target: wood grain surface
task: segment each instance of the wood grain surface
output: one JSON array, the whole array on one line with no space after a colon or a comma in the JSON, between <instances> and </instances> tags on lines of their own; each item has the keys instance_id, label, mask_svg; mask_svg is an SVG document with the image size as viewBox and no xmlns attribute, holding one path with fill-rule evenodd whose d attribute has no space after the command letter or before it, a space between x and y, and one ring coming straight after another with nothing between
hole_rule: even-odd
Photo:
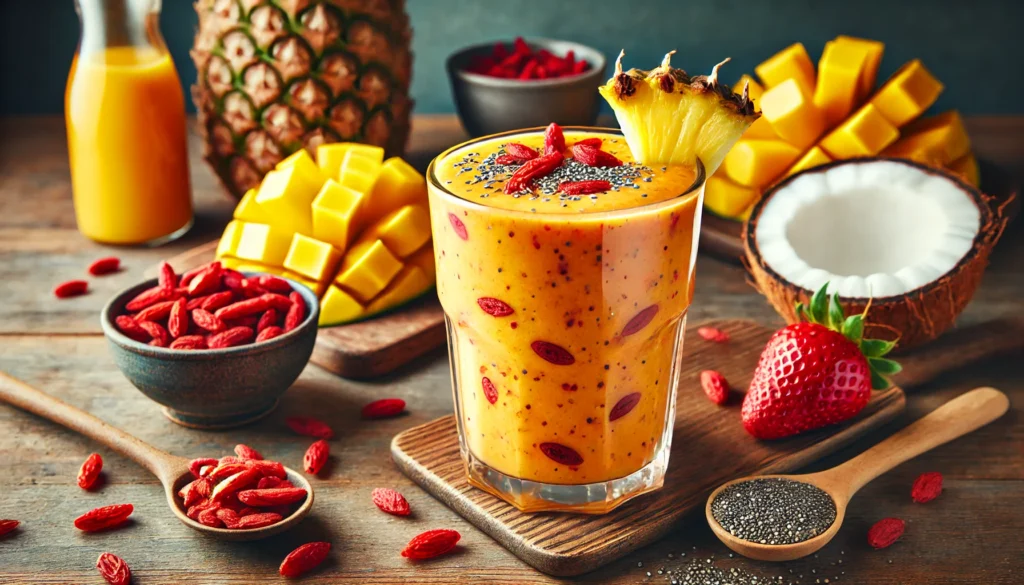
<instances>
[{"instance_id":1,"label":"wood grain surface","mask_svg":"<svg viewBox=\"0 0 1024 585\"><path fill-rule=\"evenodd\" d=\"M355 379L368 379L388 373L444 343L444 315L435 292L431 290L421 298L383 315L352 324L320 328L312 358L313 363L343 377ZM190 249L167 260L179 273L213 261L217 242L213 240ZM155 277L156 265L146 272Z\"/></svg>"},{"instance_id":2,"label":"wood grain surface","mask_svg":"<svg viewBox=\"0 0 1024 585\"><path fill-rule=\"evenodd\" d=\"M224 543L198 537L168 513L159 483L135 464L53 424L12 408L0 406L0 517L23 520L20 530L0 540L0 583L18 585L101 583L93 566L100 551L116 552L132 564L135 585L244 585L286 582L275 574L279 562L295 545L323 538L333 543L330 561L300 582L309 584L526 585L575 583L625 585L670 583L657 569L675 570L692 558L755 573L761 581L783 575L787 582L814 585L815 579L872 585L936 585L1017 584L1024 573L1024 423L1024 356L1022 352L937 376L931 382L908 390L906 410L889 425L808 467L807 471L835 465L967 389L988 384L1008 393L1012 411L995 423L902 465L867 485L852 502L842 531L818 556L778 566L730 557L699 515L687 517L662 539L600 569L573 579L555 578L536 571L405 477L389 460L389 445L395 434L452 413L448 365L444 350L436 350L373 382L345 380L310 364L274 414L254 426L228 432L194 432L171 423L114 368L99 327L99 311L109 295L139 280L152 264L218 237L234 208L202 161L198 135L189 137L197 225L184 239L158 249L108 248L83 239L75 229L62 117L0 118L0 368L177 456L229 453L237 442L246 442L289 465L298 465L309 441L290 434L282 420L292 414L314 414L336 429L329 473L313 479L318 499L311 516L293 532L258 543ZM960 330L996 318L1021 315L1024 289L1024 232L1017 221L994 251L982 285L960 320ZM691 321L743 317L771 327L782 323L768 304L745 283L741 268L701 255ZM1024 117L991 116L966 119L978 155L1022 175L1024 171ZM466 136L451 116L416 116L410 145L412 162L423 169L432 156ZM397 554L414 534L432 528L457 528L464 537L454 555L421 565L408 562ZM136 504L135 520L123 530L93 536L77 532L70 521L91 507L120 502ZM111 253L123 258L123 272L90 280L90 294L58 303L49 292L61 280L84 277L88 262ZM872 551L864 535L872 523L887 515L907 519L908 533L891 549ZM386 485L403 491L415 511L408 519L384 515L370 505L370 490ZM357 414L362 404L387 395L407 400L409 415L387 421L363 422ZM105 458L106 484L97 492L83 492L73 482L82 460L99 450ZM945 477L945 493L925 506L912 503L908 491L916 475L939 470Z\"/></svg>"}]
</instances>

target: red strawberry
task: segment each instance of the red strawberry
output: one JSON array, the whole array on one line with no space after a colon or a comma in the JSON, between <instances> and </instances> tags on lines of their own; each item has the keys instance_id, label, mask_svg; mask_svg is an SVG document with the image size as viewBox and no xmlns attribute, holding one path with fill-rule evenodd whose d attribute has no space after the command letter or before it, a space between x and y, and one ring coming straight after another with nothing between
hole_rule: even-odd
<instances>
[{"instance_id":1,"label":"red strawberry","mask_svg":"<svg viewBox=\"0 0 1024 585\"><path fill-rule=\"evenodd\" d=\"M884 375L898 373L901 367L895 362L882 357L894 347L894 342L862 339L865 315L845 317L837 295L828 298L827 283L813 296L809 310L798 304L797 314L809 321L789 325L778 331L770 338L761 356L742 406L742 423L749 433L760 439L773 439L785 437L844 421L856 415L869 401L872 388L885 389L890 385Z\"/></svg>"}]
</instances>

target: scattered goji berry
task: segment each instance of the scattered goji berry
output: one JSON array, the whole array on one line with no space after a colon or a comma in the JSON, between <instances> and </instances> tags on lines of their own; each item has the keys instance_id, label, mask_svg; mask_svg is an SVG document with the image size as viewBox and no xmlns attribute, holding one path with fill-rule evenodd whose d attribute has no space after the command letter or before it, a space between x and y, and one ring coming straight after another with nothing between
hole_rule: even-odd
<instances>
[{"instance_id":1,"label":"scattered goji berry","mask_svg":"<svg viewBox=\"0 0 1024 585\"><path fill-rule=\"evenodd\" d=\"M327 441L321 439L313 443L307 450L304 456L303 464L306 472L315 475L320 473L329 458L330 447Z\"/></svg>"},{"instance_id":2,"label":"scattered goji berry","mask_svg":"<svg viewBox=\"0 0 1024 585\"><path fill-rule=\"evenodd\" d=\"M504 154L495 158L495 164L502 165L520 165L524 163L527 159L519 158L508 154Z\"/></svg>"},{"instance_id":3,"label":"scattered goji berry","mask_svg":"<svg viewBox=\"0 0 1024 585\"><path fill-rule=\"evenodd\" d=\"M134 508L131 504L117 504L94 509L77 518L74 522L75 527L86 532L94 532L113 528L125 522L132 513Z\"/></svg>"},{"instance_id":4,"label":"scattered goji berry","mask_svg":"<svg viewBox=\"0 0 1024 585\"><path fill-rule=\"evenodd\" d=\"M312 417L294 416L285 418L286 425L294 432L301 435L325 439L331 439L334 435L332 428L326 423L318 419Z\"/></svg>"},{"instance_id":5,"label":"scattered goji berry","mask_svg":"<svg viewBox=\"0 0 1024 585\"><path fill-rule=\"evenodd\" d=\"M98 259L91 263L88 268L89 275L100 276L116 272L120 269L120 259L112 256Z\"/></svg>"},{"instance_id":6,"label":"scattered goji berry","mask_svg":"<svg viewBox=\"0 0 1024 585\"><path fill-rule=\"evenodd\" d=\"M232 347L247 343L254 339L254 334L253 329L249 327L239 326L212 335L208 338L207 343L209 349L218 349Z\"/></svg>"},{"instance_id":7,"label":"scattered goji berry","mask_svg":"<svg viewBox=\"0 0 1024 585\"><path fill-rule=\"evenodd\" d=\"M600 193L608 191L612 188L611 182L604 180L588 180L582 181L562 182L557 189L563 194L568 195L574 195Z\"/></svg>"},{"instance_id":8,"label":"scattered goji berry","mask_svg":"<svg viewBox=\"0 0 1024 585\"><path fill-rule=\"evenodd\" d=\"M53 292L56 297L60 299L69 298L82 295L86 293L88 289L88 283L83 280L70 280L62 283L56 286Z\"/></svg>"},{"instance_id":9,"label":"scattered goji berry","mask_svg":"<svg viewBox=\"0 0 1024 585\"><path fill-rule=\"evenodd\" d=\"M504 185L503 189L506 194L514 194L528 189L531 181L536 178L545 176L561 165L565 161L561 153L551 153L526 162L514 172Z\"/></svg>"},{"instance_id":10,"label":"scattered goji berry","mask_svg":"<svg viewBox=\"0 0 1024 585\"><path fill-rule=\"evenodd\" d=\"M447 553L454 549L462 536L456 531L447 529L437 529L422 533L414 537L401 552L401 556L415 560L430 559Z\"/></svg>"},{"instance_id":11,"label":"scattered goji berry","mask_svg":"<svg viewBox=\"0 0 1024 585\"><path fill-rule=\"evenodd\" d=\"M617 167L623 165L622 161L613 155L597 148L579 143L575 143L572 148L573 158L585 165L593 167Z\"/></svg>"},{"instance_id":12,"label":"scattered goji berry","mask_svg":"<svg viewBox=\"0 0 1024 585\"><path fill-rule=\"evenodd\" d=\"M505 152L509 155L524 161L533 159L539 156L537 150L523 144L512 142L504 145Z\"/></svg>"},{"instance_id":13,"label":"scattered goji berry","mask_svg":"<svg viewBox=\"0 0 1024 585\"><path fill-rule=\"evenodd\" d=\"M482 377L482 387L485 397L490 404L495 404L498 399L498 392L492 381L487 377Z\"/></svg>"},{"instance_id":14,"label":"scattered goji berry","mask_svg":"<svg viewBox=\"0 0 1024 585\"><path fill-rule=\"evenodd\" d=\"M97 453L92 453L83 463L77 477L77 484L81 489L88 490L94 486L99 478L103 465L102 457Z\"/></svg>"},{"instance_id":15,"label":"scattered goji berry","mask_svg":"<svg viewBox=\"0 0 1024 585\"><path fill-rule=\"evenodd\" d=\"M918 476L913 484L911 493L912 499L915 503L925 503L935 499L941 494L943 487L943 476L938 472L927 472Z\"/></svg>"},{"instance_id":16,"label":"scattered goji berry","mask_svg":"<svg viewBox=\"0 0 1024 585\"><path fill-rule=\"evenodd\" d=\"M715 327L705 326L697 328L698 335L704 339L716 343L726 343L730 341L730 335L725 331Z\"/></svg>"},{"instance_id":17,"label":"scattered goji berry","mask_svg":"<svg viewBox=\"0 0 1024 585\"><path fill-rule=\"evenodd\" d=\"M491 297L481 297L477 299L477 303L483 311L492 316L497 317L502 317L510 315L516 311L507 303L499 299Z\"/></svg>"},{"instance_id":18,"label":"scattered goji berry","mask_svg":"<svg viewBox=\"0 0 1024 585\"><path fill-rule=\"evenodd\" d=\"M599 149L603 146L603 140L598 137L591 137L576 141L575 144L579 144Z\"/></svg>"},{"instance_id":19,"label":"scattered goji berry","mask_svg":"<svg viewBox=\"0 0 1024 585\"><path fill-rule=\"evenodd\" d=\"M250 506L258 507L262 507L293 504L305 499L307 494L306 490L302 488L292 487L275 488L253 489L240 491L237 495L240 501Z\"/></svg>"},{"instance_id":20,"label":"scattered goji berry","mask_svg":"<svg viewBox=\"0 0 1024 585\"><path fill-rule=\"evenodd\" d=\"M400 492L390 488L375 488L371 494L372 501L379 509L389 514L400 516L408 516L410 513L410 506L408 502Z\"/></svg>"},{"instance_id":21,"label":"scattered goji berry","mask_svg":"<svg viewBox=\"0 0 1024 585\"><path fill-rule=\"evenodd\" d=\"M234 452L239 459L243 460L263 460L264 458L258 451L244 444L237 444L234 448Z\"/></svg>"},{"instance_id":22,"label":"scattered goji berry","mask_svg":"<svg viewBox=\"0 0 1024 585\"><path fill-rule=\"evenodd\" d=\"M729 392L729 386L727 381L721 373L713 370L703 370L700 375L700 381L702 389L709 399L716 404L723 405L728 402Z\"/></svg>"},{"instance_id":23,"label":"scattered goji berry","mask_svg":"<svg viewBox=\"0 0 1024 585\"><path fill-rule=\"evenodd\" d=\"M387 398L374 401L364 406L361 412L363 419L378 419L392 417L399 415L405 410L406 404L404 400L396 398Z\"/></svg>"},{"instance_id":24,"label":"scattered goji berry","mask_svg":"<svg viewBox=\"0 0 1024 585\"><path fill-rule=\"evenodd\" d=\"M20 525L20 521L12 519L0 519L0 537L1 537L13 531Z\"/></svg>"},{"instance_id":25,"label":"scattered goji berry","mask_svg":"<svg viewBox=\"0 0 1024 585\"><path fill-rule=\"evenodd\" d=\"M867 536L869 545L873 548L878 549L886 548L894 543L903 535L905 528L905 524L903 520L896 518L885 518L875 523L869 530Z\"/></svg>"},{"instance_id":26,"label":"scattered goji berry","mask_svg":"<svg viewBox=\"0 0 1024 585\"><path fill-rule=\"evenodd\" d=\"M173 291L178 287L178 278L170 264L165 261L160 264L158 271L158 286L164 290Z\"/></svg>"},{"instance_id":27,"label":"scattered goji berry","mask_svg":"<svg viewBox=\"0 0 1024 585\"><path fill-rule=\"evenodd\" d=\"M547 155L555 154L562 155L566 147L565 137L562 129L558 124L552 122L546 129L544 136L544 154Z\"/></svg>"},{"instance_id":28,"label":"scattered goji berry","mask_svg":"<svg viewBox=\"0 0 1024 585\"><path fill-rule=\"evenodd\" d=\"M315 568L323 562L327 557L331 548L331 544L327 542L311 542L299 546L286 556L280 565L279 572L282 576L289 577L297 577Z\"/></svg>"},{"instance_id":29,"label":"scattered goji berry","mask_svg":"<svg viewBox=\"0 0 1024 585\"><path fill-rule=\"evenodd\" d=\"M131 572L129 567L125 561L112 553L104 552L99 555L95 566L101 575L109 585L129 585L131 578Z\"/></svg>"}]
</instances>

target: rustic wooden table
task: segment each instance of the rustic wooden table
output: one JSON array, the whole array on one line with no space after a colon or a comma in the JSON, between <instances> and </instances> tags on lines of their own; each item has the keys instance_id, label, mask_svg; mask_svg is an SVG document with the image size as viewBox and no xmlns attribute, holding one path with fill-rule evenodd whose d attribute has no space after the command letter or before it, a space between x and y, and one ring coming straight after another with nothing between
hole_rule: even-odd
<instances>
[{"instance_id":1,"label":"rustic wooden table","mask_svg":"<svg viewBox=\"0 0 1024 585\"><path fill-rule=\"evenodd\" d=\"M142 271L160 259L216 237L233 209L201 159L198 138L190 143L197 223L185 239L159 249L108 249L84 239L75 229L62 118L0 119L0 368L161 448L185 456L230 452L234 443L245 442L290 465L298 465L308 441L293 436L281 421L288 414L317 413L339 430L330 478L317 481L317 504L313 515L294 532L259 543L226 543L199 537L169 514L157 481L130 461L102 449L108 482L100 491L84 493L73 483L78 466L98 445L33 416L0 404L0 517L23 520L20 531L0 540L0 583L100 583L93 565L100 551L116 552L131 564L138 584L277 582L276 565L289 550L308 540L330 540L334 547L330 562L305 583L468 583L515 584L564 582L536 572L405 479L388 459L389 440L398 432L451 412L448 365L442 349L381 380L355 383L310 365L274 415L253 426L228 432L194 432L171 423L114 368L99 328L98 310L112 292L141 279ZM910 393L906 414L887 428L816 466L834 465L970 387L988 384L1011 395L1012 412L992 425L897 468L866 487L852 503L840 535L816 557L779 566L729 558L700 517L694 517L663 541L575 581L586 583L669 583L658 569L676 569L684 559L717 557L717 563L800 584L839 582L936 584L1017 583L1024 579L1024 424L1024 379L1018 355L963 371ZM1024 309L1024 230L1016 224L997 247L980 291L962 318L964 324L1017 313ZM702 256L692 318L747 317L771 325L779 321L768 305L745 284L740 268ZM978 153L1021 176L1024 169L1024 117L988 117L968 120ZM397 554L413 534L436 526L454 528L464 535L457 554L417 566ZM432 155L463 137L456 120L446 117L417 117L411 147L413 162L422 167ZM125 271L93 282L91 294L57 303L50 292L54 283L82 275L90 260L113 253L124 259ZM111 533L90 535L75 530L70 521L88 508L127 501L137 506L132 526ZM868 526L885 515L905 518L909 526L902 541L885 551L871 551L864 540ZM373 509L368 494L376 486L395 486L407 495L417 513L410 520L389 517ZM383 395L407 399L409 416L370 424L359 420L358 406ZM946 475L946 492L927 506L911 504L908 487L919 472L934 470ZM706 453L674 453L673 457L708 457Z\"/></svg>"}]
</instances>

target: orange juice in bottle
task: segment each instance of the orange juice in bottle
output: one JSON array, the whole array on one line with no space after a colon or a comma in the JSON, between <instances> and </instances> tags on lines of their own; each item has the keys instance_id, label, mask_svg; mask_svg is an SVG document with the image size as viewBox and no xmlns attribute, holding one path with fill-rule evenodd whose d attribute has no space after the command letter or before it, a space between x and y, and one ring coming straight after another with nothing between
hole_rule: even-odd
<instances>
[{"instance_id":1,"label":"orange juice in bottle","mask_svg":"<svg viewBox=\"0 0 1024 585\"><path fill-rule=\"evenodd\" d=\"M82 35L66 86L65 111L75 211L80 233L96 241L111 244L160 244L184 234L192 224L193 215L188 165L184 98L176 70L158 29L160 0L75 0L82 23Z\"/></svg>"}]
</instances>

